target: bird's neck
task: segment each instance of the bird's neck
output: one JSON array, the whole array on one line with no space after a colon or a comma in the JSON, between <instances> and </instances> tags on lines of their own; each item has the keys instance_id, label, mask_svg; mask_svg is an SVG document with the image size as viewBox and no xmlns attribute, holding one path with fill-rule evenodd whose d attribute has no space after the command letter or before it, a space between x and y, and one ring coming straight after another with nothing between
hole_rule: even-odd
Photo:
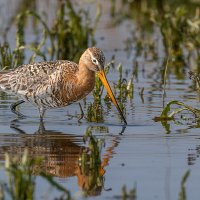
<instances>
[{"instance_id":1,"label":"bird's neck","mask_svg":"<svg viewBox=\"0 0 200 200\"><path fill-rule=\"evenodd\" d=\"M83 91L87 91L87 93L91 92L93 89L95 85L95 72L88 69L88 67L83 63L79 63L79 69L77 73L78 83L79 88L83 90Z\"/></svg>"}]
</instances>

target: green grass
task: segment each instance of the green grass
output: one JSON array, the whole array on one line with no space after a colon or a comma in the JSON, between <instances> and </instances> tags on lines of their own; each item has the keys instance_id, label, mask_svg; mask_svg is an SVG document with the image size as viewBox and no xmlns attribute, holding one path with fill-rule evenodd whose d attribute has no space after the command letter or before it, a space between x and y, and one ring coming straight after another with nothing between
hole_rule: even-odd
<instances>
[{"instance_id":1,"label":"green grass","mask_svg":"<svg viewBox=\"0 0 200 200\"><path fill-rule=\"evenodd\" d=\"M163 121L174 120L175 115L185 110L189 111L190 112L199 120L200 118L200 109L197 109L190 106L180 101L175 100L171 100L173 101L168 102L164 108L163 109L160 116L154 118L155 121ZM199 76L197 73L193 72L190 71L189 74L190 79L191 79L195 82L196 88L197 93L199 94L200 81ZM172 106L175 105L179 106L179 107L175 109L171 112L171 106ZM166 82L165 80L164 82Z\"/></svg>"},{"instance_id":2,"label":"green grass","mask_svg":"<svg viewBox=\"0 0 200 200\"><path fill-rule=\"evenodd\" d=\"M117 67L114 62L115 61L112 61L106 64L105 70L106 74L108 74L111 68L117 72L118 74L118 78L116 83L109 82L110 85L116 97L119 104L120 108L125 115L126 113L126 104L128 100L133 100L134 86L133 82L135 74L134 70L130 79L125 78L127 74L123 71L123 67L120 63ZM88 105L86 107L86 117L87 121L92 122L104 122L104 117L105 113L103 111L103 105L104 107L102 100L103 99L106 106L109 110L110 110L113 105L110 98L108 94L106 94L103 98L103 93L104 87L100 79L96 76L96 80L95 87L92 94L93 94L94 101Z\"/></svg>"},{"instance_id":3,"label":"green grass","mask_svg":"<svg viewBox=\"0 0 200 200\"><path fill-rule=\"evenodd\" d=\"M154 117L154 121L158 122L159 120L165 129L167 134L171 133L170 128L170 124L167 122L172 120L176 122L176 124L180 124L177 122L176 121L175 116L183 111L187 111L193 114L195 120L195 124L196 122L198 127L199 126L200 116L200 109L194 108L180 101L176 100L172 100L165 105L160 115L161 116L158 116ZM199 78L198 74L193 72L189 72L189 75L190 77L194 82L196 86L196 90L199 95L199 87L200 85ZM186 119L183 113L181 116L182 119ZM172 107L176 106L172 111Z\"/></svg>"},{"instance_id":4,"label":"green grass","mask_svg":"<svg viewBox=\"0 0 200 200\"><path fill-rule=\"evenodd\" d=\"M175 115L183 111L184 110L186 110L192 112L196 118L200 118L200 110L192 107L188 105L184 104L185 103L175 100L168 102L167 104L164 108L160 116L159 117L155 117L154 120L157 121L162 121L173 120ZM173 105L177 105L181 107L174 109L170 114L171 107Z\"/></svg>"}]
</instances>

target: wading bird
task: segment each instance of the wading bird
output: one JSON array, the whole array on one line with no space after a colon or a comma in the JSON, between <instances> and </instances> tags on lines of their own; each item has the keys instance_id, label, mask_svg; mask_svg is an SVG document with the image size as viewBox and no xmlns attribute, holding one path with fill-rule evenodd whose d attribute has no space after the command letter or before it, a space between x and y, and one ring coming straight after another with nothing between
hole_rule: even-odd
<instances>
[{"instance_id":1,"label":"wading bird","mask_svg":"<svg viewBox=\"0 0 200 200\"><path fill-rule=\"evenodd\" d=\"M11 110L17 115L21 116L21 114L16 110L16 106L26 101L30 102L31 104L35 106L39 109L40 119L42 120L45 112L47 109L63 107L71 104L82 99L90 93L93 89L95 85L95 72L97 74L104 85L112 101L118 110L125 124L127 123L106 78L105 71L104 73L105 58L103 53L100 49L95 47L91 47L86 50L82 55L79 61L79 64L70 61L62 60L46 62L35 63L23 65L14 70L0 72L0 89L8 93L14 94L19 97L20 100L15 103L11 104Z\"/></svg>"}]
</instances>

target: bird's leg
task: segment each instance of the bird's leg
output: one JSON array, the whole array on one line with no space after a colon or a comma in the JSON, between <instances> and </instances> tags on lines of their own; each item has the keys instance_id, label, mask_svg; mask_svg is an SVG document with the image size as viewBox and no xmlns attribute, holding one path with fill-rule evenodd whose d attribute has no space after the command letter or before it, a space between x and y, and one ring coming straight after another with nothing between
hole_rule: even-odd
<instances>
[{"instance_id":1,"label":"bird's leg","mask_svg":"<svg viewBox=\"0 0 200 200\"><path fill-rule=\"evenodd\" d=\"M81 105L79 102L80 112L81 110L81 115L78 119L78 122L82 121L80 120L84 117L84 113Z\"/></svg>"},{"instance_id":2,"label":"bird's leg","mask_svg":"<svg viewBox=\"0 0 200 200\"><path fill-rule=\"evenodd\" d=\"M44 114L46 110L44 108L40 107L39 109L40 119L41 123L43 120Z\"/></svg>"},{"instance_id":3,"label":"bird's leg","mask_svg":"<svg viewBox=\"0 0 200 200\"><path fill-rule=\"evenodd\" d=\"M37 133L42 134L46 133L45 132L45 128L43 120L40 119L40 122L39 127Z\"/></svg>"},{"instance_id":4,"label":"bird's leg","mask_svg":"<svg viewBox=\"0 0 200 200\"><path fill-rule=\"evenodd\" d=\"M15 119L11 121L10 124L10 128L14 129L17 133L22 134L26 134L26 132L19 128L20 125L16 123L19 122L19 119Z\"/></svg>"},{"instance_id":5,"label":"bird's leg","mask_svg":"<svg viewBox=\"0 0 200 200\"><path fill-rule=\"evenodd\" d=\"M17 106L25 102L24 100L20 100L16 102L11 104L10 107L11 111L19 117L24 118L25 116L18 111L16 109Z\"/></svg>"}]
</instances>

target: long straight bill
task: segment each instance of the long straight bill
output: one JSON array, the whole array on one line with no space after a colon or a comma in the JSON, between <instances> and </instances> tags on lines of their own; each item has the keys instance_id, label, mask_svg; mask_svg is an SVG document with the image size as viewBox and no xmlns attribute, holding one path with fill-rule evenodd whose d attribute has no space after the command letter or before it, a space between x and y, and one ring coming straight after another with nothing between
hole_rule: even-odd
<instances>
[{"instance_id":1,"label":"long straight bill","mask_svg":"<svg viewBox=\"0 0 200 200\"><path fill-rule=\"evenodd\" d=\"M125 124L127 124L126 120L120 108L114 95L107 80L104 70L101 70L98 74L99 77L106 89L112 101L116 107L120 114Z\"/></svg>"}]
</instances>

